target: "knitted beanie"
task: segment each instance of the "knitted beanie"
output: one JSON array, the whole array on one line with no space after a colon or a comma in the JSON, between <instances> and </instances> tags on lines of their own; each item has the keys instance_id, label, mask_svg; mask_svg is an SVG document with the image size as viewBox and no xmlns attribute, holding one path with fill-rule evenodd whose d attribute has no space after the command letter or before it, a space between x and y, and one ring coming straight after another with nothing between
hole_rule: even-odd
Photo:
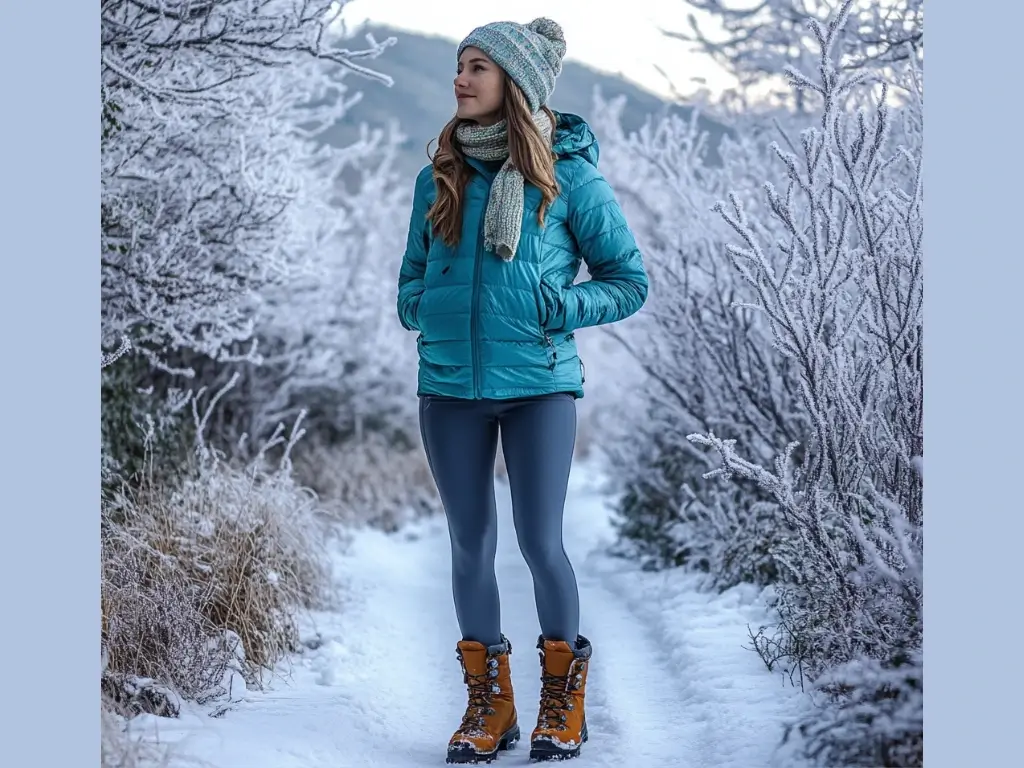
<instances>
[{"instance_id":1,"label":"knitted beanie","mask_svg":"<svg viewBox=\"0 0 1024 768\"><path fill-rule=\"evenodd\" d=\"M508 21L495 22L476 28L459 45L457 57L461 56L466 47L477 47L488 55L522 90L533 113L546 103L554 90L556 77L561 71L566 48L562 28L554 21L541 17L525 25Z\"/></svg>"}]
</instances>

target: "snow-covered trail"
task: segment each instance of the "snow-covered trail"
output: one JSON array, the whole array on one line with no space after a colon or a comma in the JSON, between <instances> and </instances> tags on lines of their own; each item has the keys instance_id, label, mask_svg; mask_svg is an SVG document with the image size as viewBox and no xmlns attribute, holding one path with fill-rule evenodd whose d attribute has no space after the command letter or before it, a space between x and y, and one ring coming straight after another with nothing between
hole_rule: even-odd
<instances>
[{"instance_id":1,"label":"snow-covered trail","mask_svg":"<svg viewBox=\"0 0 1024 768\"><path fill-rule=\"evenodd\" d=\"M192 711L177 721L148 719L177 753L219 768L338 768L443 766L446 743L461 714L465 696L454 648L458 635L451 598L448 540L443 520L431 520L395 537L372 532L358 535L346 556L337 559L337 575L350 599L341 614L318 614L306 634L319 636L321 644L291 662L287 678L273 681L266 692L253 692L220 719ZM747 649L747 625L762 621L755 592L739 589L720 596L696 592L693 578L676 572L653 575L599 553L599 545L611 537L608 515L588 467L575 471L566 514L567 548L577 573L582 603L582 631L594 643L587 702L590 739L573 765L583 768L603 766L753 768L770 765L783 722L805 705L801 696L766 671L757 656ZM513 676L524 741L492 765L529 765L527 741L536 713L540 669L535 644L538 633L531 578L516 546L507 488L499 486L500 539L497 565L504 631L513 644Z\"/></svg>"}]
</instances>

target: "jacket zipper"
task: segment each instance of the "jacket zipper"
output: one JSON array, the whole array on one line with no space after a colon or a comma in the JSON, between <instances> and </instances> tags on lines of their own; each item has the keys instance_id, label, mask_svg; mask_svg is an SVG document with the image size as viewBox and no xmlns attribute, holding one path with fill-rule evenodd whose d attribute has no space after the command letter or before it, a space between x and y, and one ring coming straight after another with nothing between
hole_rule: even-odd
<instances>
[{"instance_id":1,"label":"jacket zipper","mask_svg":"<svg viewBox=\"0 0 1024 768\"><path fill-rule=\"evenodd\" d=\"M557 351L552 338L549 333L545 331L544 334L544 343L550 352L551 360L549 363L549 369L553 371L557 363Z\"/></svg>"},{"instance_id":2,"label":"jacket zipper","mask_svg":"<svg viewBox=\"0 0 1024 768\"><path fill-rule=\"evenodd\" d=\"M479 288L482 263L485 217L484 212L481 213L474 268L474 278L472 300L471 331L471 343L473 362L473 376L474 398L479 400L482 396L479 351Z\"/></svg>"},{"instance_id":3,"label":"jacket zipper","mask_svg":"<svg viewBox=\"0 0 1024 768\"><path fill-rule=\"evenodd\" d=\"M577 358L580 366L581 374L581 383L585 383L586 379L586 370L585 365L582 359L577 353ZM575 332L571 332L566 336L566 340L575 340Z\"/></svg>"}]
</instances>

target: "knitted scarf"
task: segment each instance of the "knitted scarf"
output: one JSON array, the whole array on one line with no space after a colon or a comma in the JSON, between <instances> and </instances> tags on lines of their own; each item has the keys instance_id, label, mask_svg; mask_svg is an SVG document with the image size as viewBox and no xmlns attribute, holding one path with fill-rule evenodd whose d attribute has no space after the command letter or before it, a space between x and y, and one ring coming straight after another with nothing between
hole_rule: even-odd
<instances>
[{"instance_id":1,"label":"knitted scarf","mask_svg":"<svg viewBox=\"0 0 1024 768\"><path fill-rule=\"evenodd\" d=\"M492 184L485 213L484 232L485 236L484 247L507 261L511 261L516 253L520 237L524 208L524 177L512 164L509 155L507 122L503 120L493 125L482 127L474 123L463 123L457 128L456 136L461 149L466 156L483 161L505 160ZM539 111L532 116L545 142L550 144L553 126L545 112Z\"/></svg>"}]
</instances>

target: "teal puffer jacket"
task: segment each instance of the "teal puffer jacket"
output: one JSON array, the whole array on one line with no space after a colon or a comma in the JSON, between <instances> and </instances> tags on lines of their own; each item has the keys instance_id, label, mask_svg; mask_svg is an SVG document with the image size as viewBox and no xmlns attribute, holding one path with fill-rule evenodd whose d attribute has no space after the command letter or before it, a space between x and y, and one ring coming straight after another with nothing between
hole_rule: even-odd
<instances>
[{"instance_id":1,"label":"teal puffer jacket","mask_svg":"<svg viewBox=\"0 0 1024 768\"><path fill-rule=\"evenodd\" d=\"M547 210L543 229L536 223L541 192L531 184L526 187L522 232L516 256L508 263L483 247L484 212L495 170L469 158L474 172L466 185L460 243L451 248L434 236L425 215L436 197L431 165L422 169L417 178L408 240L398 282L397 311L405 329L418 331L419 394L471 399L506 399L561 392L583 396L584 371L572 332L580 328L615 322L636 313L647 299L648 282L640 252L610 186L597 169L599 146L585 120L572 114L559 114L553 141L560 195ZM582 261L586 263L592 279L573 285Z\"/></svg>"}]
</instances>

